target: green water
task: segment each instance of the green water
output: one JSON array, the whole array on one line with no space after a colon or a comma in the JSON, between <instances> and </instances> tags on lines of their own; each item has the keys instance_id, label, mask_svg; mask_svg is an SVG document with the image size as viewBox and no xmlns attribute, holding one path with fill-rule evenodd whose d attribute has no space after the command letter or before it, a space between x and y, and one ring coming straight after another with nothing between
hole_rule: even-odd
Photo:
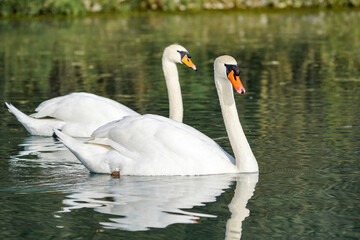
<instances>
[{"instance_id":1,"label":"green water","mask_svg":"<svg viewBox=\"0 0 360 240\"><path fill-rule=\"evenodd\" d=\"M164 15L116 16L72 19L0 20L0 92L1 98L0 125L0 239L223 239L229 234L238 239L269 239L360 239L360 233L360 76L360 12L356 11L325 12L243 13L229 12L194 15ZM51 138L31 137L6 109L3 102L10 102L26 113L31 113L39 103L49 98L77 91L90 92L119 101L139 112L168 115L167 94L162 74L161 61L162 50L172 42L178 42L188 49L198 69L197 73L182 66L178 66L184 101L184 122L198 129L214 139L226 150L232 152L226 136L213 80L212 62L218 55L229 54L236 58L242 71L240 75L247 91L246 95L236 95L239 116L246 134L260 167L259 175L184 177L125 177L114 179L108 176L92 175L58 142Z\"/></svg>"}]
</instances>

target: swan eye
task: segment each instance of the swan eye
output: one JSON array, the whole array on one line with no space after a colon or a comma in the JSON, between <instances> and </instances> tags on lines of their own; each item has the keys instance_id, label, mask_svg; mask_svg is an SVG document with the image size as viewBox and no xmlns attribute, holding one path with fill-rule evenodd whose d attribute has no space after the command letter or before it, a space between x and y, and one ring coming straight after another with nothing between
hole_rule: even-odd
<instances>
[{"instance_id":1,"label":"swan eye","mask_svg":"<svg viewBox=\"0 0 360 240\"><path fill-rule=\"evenodd\" d=\"M236 65L224 64L226 68L226 71L227 77L230 81L233 86L237 92L241 94L245 94L245 89L240 79L240 70L238 66Z\"/></svg>"},{"instance_id":2,"label":"swan eye","mask_svg":"<svg viewBox=\"0 0 360 240\"><path fill-rule=\"evenodd\" d=\"M177 50L179 51L176 51L180 53L180 59L184 59L185 55L187 60L188 59L191 58L190 54L188 52L184 51Z\"/></svg>"},{"instance_id":3,"label":"swan eye","mask_svg":"<svg viewBox=\"0 0 360 240\"><path fill-rule=\"evenodd\" d=\"M239 76L240 74L240 70L238 66L237 65L229 64L224 64L226 68L226 74L228 75L233 71L235 75L235 76Z\"/></svg>"},{"instance_id":4,"label":"swan eye","mask_svg":"<svg viewBox=\"0 0 360 240\"><path fill-rule=\"evenodd\" d=\"M190 54L186 51L182 51L178 50L177 52L181 53L180 54L180 62L184 64L189 67L190 67L194 70L197 71L197 69L193 62L192 62L190 58L191 58Z\"/></svg>"}]
</instances>

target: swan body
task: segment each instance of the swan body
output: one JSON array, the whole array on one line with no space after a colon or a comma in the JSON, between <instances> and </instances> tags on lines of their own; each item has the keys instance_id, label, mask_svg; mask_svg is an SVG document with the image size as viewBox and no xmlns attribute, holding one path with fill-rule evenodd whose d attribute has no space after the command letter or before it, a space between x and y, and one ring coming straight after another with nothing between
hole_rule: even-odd
<instances>
[{"instance_id":1,"label":"swan body","mask_svg":"<svg viewBox=\"0 0 360 240\"><path fill-rule=\"evenodd\" d=\"M29 116L23 113L11 104L5 103L11 113L13 113L16 117L23 125L31 135L48 136L53 136L53 129L60 129L64 132L72 136L81 137L89 137L93 131L100 126L105 124L110 121L116 120L128 115L139 115L138 113L127 107L113 100L90 93L78 92L80 93L73 93L63 96L53 98L42 103L34 110L37 112Z\"/></svg>"},{"instance_id":2,"label":"swan body","mask_svg":"<svg viewBox=\"0 0 360 240\"><path fill-rule=\"evenodd\" d=\"M23 113L11 104L5 103L9 110L27 130L32 135L49 136L53 136L53 129L58 129L67 134L74 137L90 137L93 131L99 127L109 122L120 119L129 115L140 115L126 106L110 99L93 94L80 92L81 93L73 93L63 96L52 98L42 103L35 109L35 113L29 116ZM181 63L196 70L196 67L190 59L190 55L185 48L177 44L173 44L164 49L162 60L163 69L169 96L170 118L182 122L183 114L181 91L176 63Z\"/></svg>"},{"instance_id":3,"label":"swan body","mask_svg":"<svg viewBox=\"0 0 360 240\"><path fill-rule=\"evenodd\" d=\"M98 173L111 173L118 169L122 175L197 175L236 172L236 166L232 163L233 159L213 141L205 135L189 126L161 116L153 115L149 115L131 116L127 116L115 124L111 123L109 127L105 125L94 132L93 138L85 142L82 142L73 138L69 139L62 133L56 130L56 134L75 155L91 172ZM213 163L211 159L217 159Z\"/></svg>"},{"instance_id":4,"label":"swan body","mask_svg":"<svg viewBox=\"0 0 360 240\"><path fill-rule=\"evenodd\" d=\"M110 173L118 171L123 175L200 175L245 172L258 172L258 165L244 134L239 121L232 90L232 84L238 92L244 94L245 90L240 81L236 60L229 56L221 56L214 61L215 81L226 128L232 148L235 154L235 159L223 150L220 146L207 136L187 125L171 119L155 115L145 115L127 116L117 121L111 122L99 128L92 135L92 139L85 141L79 141L57 130L53 130L58 137L91 172L98 173Z\"/></svg>"}]
</instances>

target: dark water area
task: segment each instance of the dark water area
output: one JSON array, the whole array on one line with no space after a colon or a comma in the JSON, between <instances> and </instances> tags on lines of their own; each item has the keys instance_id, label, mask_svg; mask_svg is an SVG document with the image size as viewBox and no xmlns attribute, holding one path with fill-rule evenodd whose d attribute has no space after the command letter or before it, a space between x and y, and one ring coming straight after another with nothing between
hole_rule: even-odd
<instances>
[{"instance_id":1,"label":"dark water area","mask_svg":"<svg viewBox=\"0 0 360 240\"><path fill-rule=\"evenodd\" d=\"M275 13L217 12L199 14L118 16L66 19L4 20L0 21L0 211L2 219L0 226L2 239L255 239L360 239L360 47L360 11L283 12ZM123 177L116 179L102 175L93 175L59 142L52 138L31 136L6 109L4 102L10 102L29 115L43 100L73 92L84 91L111 98L124 104L138 112L168 116L168 98L162 72L161 59L163 49L175 41L189 50L198 72L178 65L184 105L184 122L196 128L215 140L227 151L232 153L224 127L213 78L213 61L218 55L229 54L236 59L241 69L240 76L247 90L246 95L235 95L240 119L246 135L259 164L260 174L249 174L191 177Z\"/></svg>"}]
</instances>

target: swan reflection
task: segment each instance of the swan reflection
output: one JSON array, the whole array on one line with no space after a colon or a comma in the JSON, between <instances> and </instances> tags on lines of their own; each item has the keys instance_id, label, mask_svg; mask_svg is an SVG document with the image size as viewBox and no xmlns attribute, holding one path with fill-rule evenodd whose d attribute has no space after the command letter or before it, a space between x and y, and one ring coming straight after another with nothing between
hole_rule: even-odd
<instances>
[{"instance_id":1,"label":"swan reflection","mask_svg":"<svg viewBox=\"0 0 360 240\"><path fill-rule=\"evenodd\" d=\"M28 136L23 141L23 142L18 145L21 149L18 153L10 157L9 163L10 167L10 171L15 172L20 172L24 171L24 168L35 168L40 171L46 176L62 175L72 173L84 173L85 168L79 162L73 154L62 144L58 141L51 137ZM37 176L39 177L42 175L38 173Z\"/></svg>"},{"instance_id":2,"label":"swan reflection","mask_svg":"<svg viewBox=\"0 0 360 240\"><path fill-rule=\"evenodd\" d=\"M97 212L111 215L107 221L99 223L105 228L126 230L131 231L143 231L152 228L164 228L171 224L180 223L195 223L202 217L210 218L216 216L209 213L201 213L191 210L195 207L200 206L204 206L208 203L215 202L220 195L235 183L236 185L234 196L229 206L231 213L231 217L227 223L226 239L240 239L242 222L249 214L246 204L253 194L258 178L258 174L242 174L238 175L219 175L205 176L151 177L124 176L119 179L114 179L106 175L91 175L88 180L80 185L70 194L63 201L64 206L61 212L68 212L75 209L88 208L92 208Z\"/></svg>"},{"instance_id":3,"label":"swan reflection","mask_svg":"<svg viewBox=\"0 0 360 240\"><path fill-rule=\"evenodd\" d=\"M181 223L189 224L198 222L200 218L211 218L218 217L204 208L209 203L216 202L219 196L236 184L233 197L228 206L231 216L226 225L226 239L241 239L242 221L249 215L249 211L246 207L248 201L253 194L258 180L258 174L250 174L195 176L151 177L129 176L121 176L119 180L106 175L88 175L88 171L78 161L61 143L52 138L31 136L25 139L19 146L22 150L10 158L10 170L21 172L26 168L36 168L36 175L27 182L23 182L17 187L23 191L29 190L50 191L60 191L69 193L63 201L63 208L59 213L65 214L73 210L85 208L95 209L94 211L109 215L108 220L99 223L105 228L133 231L142 231L154 228L164 228L172 224ZM193 210L196 206L197 211Z\"/></svg>"}]
</instances>

